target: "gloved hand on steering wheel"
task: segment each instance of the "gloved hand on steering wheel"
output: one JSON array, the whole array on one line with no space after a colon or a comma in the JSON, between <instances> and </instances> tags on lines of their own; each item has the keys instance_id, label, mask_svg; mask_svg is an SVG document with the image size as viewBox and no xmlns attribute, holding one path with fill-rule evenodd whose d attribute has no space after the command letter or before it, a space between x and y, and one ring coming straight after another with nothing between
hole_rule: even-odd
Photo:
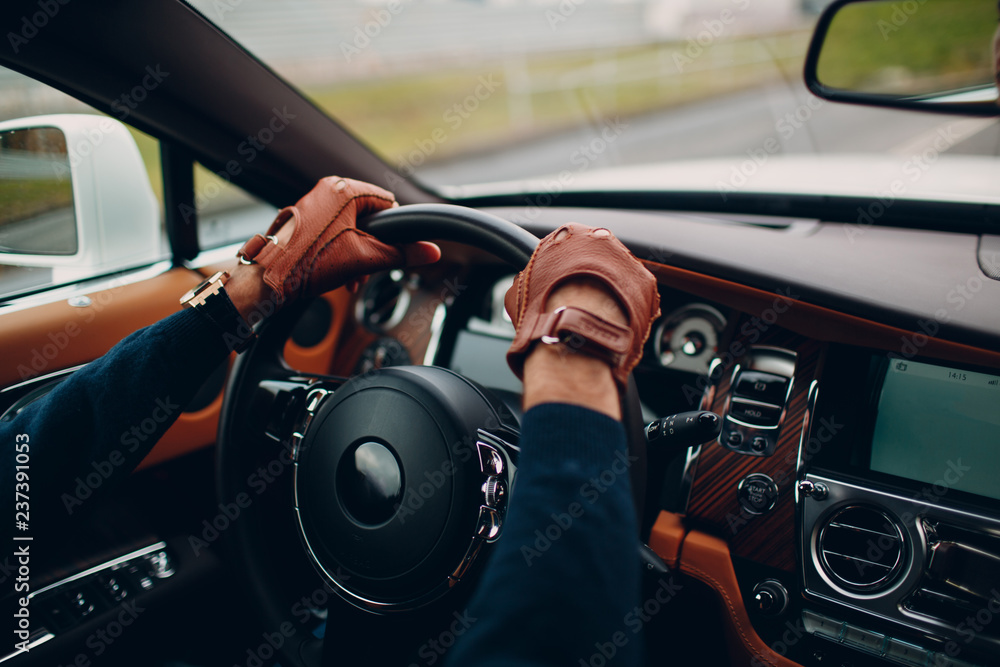
<instances>
[{"instance_id":1,"label":"gloved hand on steering wheel","mask_svg":"<svg viewBox=\"0 0 1000 667\"><path fill-rule=\"evenodd\" d=\"M540 242L527 266L518 275L505 298L505 305L517 332L506 358L514 373L525 380L525 410L541 402L564 402L594 408L619 420L618 395L609 379L613 378L620 391L639 360L653 320L659 316L659 297L654 277L610 231L568 222Z\"/></svg>"},{"instance_id":2,"label":"gloved hand on steering wheel","mask_svg":"<svg viewBox=\"0 0 1000 667\"><path fill-rule=\"evenodd\" d=\"M301 297L318 295L344 285L355 288L366 274L389 269L432 263L440 258L440 250L434 243L422 242L393 247L356 228L357 219L398 205L392 193L364 182L332 176L320 180L316 186L293 206L282 209L265 234L257 234L245 243L238 253L240 262L226 288L238 311L246 318L265 301L271 301L276 307L293 302Z\"/></svg>"}]
</instances>

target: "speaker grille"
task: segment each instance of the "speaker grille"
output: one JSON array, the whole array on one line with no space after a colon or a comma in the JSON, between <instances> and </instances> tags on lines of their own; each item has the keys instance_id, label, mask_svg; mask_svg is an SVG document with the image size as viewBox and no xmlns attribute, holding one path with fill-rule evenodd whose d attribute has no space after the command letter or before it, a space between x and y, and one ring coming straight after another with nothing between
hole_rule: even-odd
<instances>
[{"instance_id":1,"label":"speaker grille","mask_svg":"<svg viewBox=\"0 0 1000 667\"><path fill-rule=\"evenodd\" d=\"M817 546L817 552L824 571L837 585L853 591L872 593L885 589L893 583L903 566L906 545L904 535L897 522L881 510L866 506L851 506L840 510L829 518L820 533Z\"/></svg>"}]
</instances>

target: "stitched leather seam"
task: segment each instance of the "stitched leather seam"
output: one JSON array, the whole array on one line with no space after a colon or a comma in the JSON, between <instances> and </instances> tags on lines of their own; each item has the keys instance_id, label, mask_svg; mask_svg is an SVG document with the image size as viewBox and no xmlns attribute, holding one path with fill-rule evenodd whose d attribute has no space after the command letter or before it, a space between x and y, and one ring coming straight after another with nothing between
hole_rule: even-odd
<instances>
[{"instance_id":1,"label":"stitched leather seam","mask_svg":"<svg viewBox=\"0 0 1000 667\"><path fill-rule=\"evenodd\" d=\"M333 243L346 231L352 228L346 227L340 230L317 251L313 255L307 269L300 266L297 260L293 266L299 267L290 273L283 283L283 288L294 278L300 278L301 290L307 290L309 279L313 272L315 265L323 251ZM352 196L346 200L320 231L316 239L306 248L301 257L309 256L315 249L323 233L329 226L334 225L343 214L348 205L361 198L371 198L383 201L393 202L394 199L373 193L359 193ZM354 228L358 233L365 234Z\"/></svg>"},{"instance_id":2,"label":"stitched leather seam","mask_svg":"<svg viewBox=\"0 0 1000 667\"><path fill-rule=\"evenodd\" d=\"M309 278L315 270L316 263L323 252L346 232L352 230L348 226L339 231L312 256L307 268L303 267L299 270L303 275L302 285L303 289L306 289ZM328 224L335 224L337 219L335 218Z\"/></svg>"},{"instance_id":3,"label":"stitched leather seam","mask_svg":"<svg viewBox=\"0 0 1000 667\"><path fill-rule=\"evenodd\" d=\"M373 193L358 193L347 199L331 218L329 222L321 229L320 234L317 239L312 242L303 255L308 255L318 243L323 231L331 225L335 223L343 213L346 207L358 199L367 197L390 202L394 202L394 199ZM331 241L327 242L320 250L317 254L317 256L332 242L332 238ZM340 235L338 234L334 238Z\"/></svg>"},{"instance_id":4,"label":"stitched leather seam","mask_svg":"<svg viewBox=\"0 0 1000 667\"><path fill-rule=\"evenodd\" d=\"M736 612L736 608L725 587L715 578L711 575L688 563L685 567L693 574L698 575L704 580L714 585L715 589L721 594L730 610L730 616L746 648L750 650L754 656L764 661L773 667L777 667L777 663L762 653L753 646L742 625Z\"/></svg>"},{"instance_id":5,"label":"stitched leather seam","mask_svg":"<svg viewBox=\"0 0 1000 667\"><path fill-rule=\"evenodd\" d=\"M522 274L524 276L523 281L523 286L519 291L519 312L517 325L519 326L525 316L528 299L528 292L532 270L536 255L534 252Z\"/></svg>"}]
</instances>

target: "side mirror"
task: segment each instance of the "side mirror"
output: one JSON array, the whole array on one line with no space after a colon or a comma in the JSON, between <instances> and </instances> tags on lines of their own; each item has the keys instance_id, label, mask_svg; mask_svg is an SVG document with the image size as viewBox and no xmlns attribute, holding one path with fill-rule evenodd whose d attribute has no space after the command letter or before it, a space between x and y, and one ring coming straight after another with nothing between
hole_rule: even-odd
<instances>
[{"instance_id":1,"label":"side mirror","mask_svg":"<svg viewBox=\"0 0 1000 667\"><path fill-rule=\"evenodd\" d=\"M1000 47L997 43L998 6L995 0L838 0L828 7L818 21L806 60L805 77L808 89L823 99L859 104L983 116L999 116L997 76L1000 71Z\"/></svg>"},{"instance_id":2,"label":"side mirror","mask_svg":"<svg viewBox=\"0 0 1000 667\"><path fill-rule=\"evenodd\" d=\"M153 192L136 142L123 124L105 116L79 114L43 116L0 122L0 264L52 268L52 283L69 282L147 264L162 258L159 204Z\"/></svg>"}]
</instances>

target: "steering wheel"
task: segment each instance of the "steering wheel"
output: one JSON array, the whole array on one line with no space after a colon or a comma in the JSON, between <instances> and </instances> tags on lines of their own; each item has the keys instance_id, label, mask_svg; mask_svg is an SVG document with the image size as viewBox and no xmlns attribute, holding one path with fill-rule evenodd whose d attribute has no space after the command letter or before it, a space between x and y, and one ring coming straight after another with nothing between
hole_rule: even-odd
<instances>
[{"instance_id":1,"label":"steering wheel","mask_svg":"<svg viewBox=\"0 0 1000 667\"><path fill-rule=\"evenodd\" d=\"M430 366L392 366L348 379L291 370L281 356L286 341L306 305L299 302L263 323L253 346L236 360L227 389L220 424L217 470L220 507L236 515L225 534L231 562L239 568L251 604L260 610L266 630L261 652L280 652L284 664L306 666L374 660L375 664L402 664L433 629L447 627L451 612L463 609L492 544L501 537L507 504L516 476L519 434L518 420L491 391L449 370ZM393 244L429 239L456 241L485 249L520 270L527 262L539 239L513 223L483 212L453 205L411 205L379 212L359 225L382 240ZM641 459L632 468L633 487L640 515L645 487L645 453L637 394L632 381L623 408L631 449ZM311 632L328 606L324 642ZM350 604L329 604L338 598Z\"/></svg>"}]
</instances>

